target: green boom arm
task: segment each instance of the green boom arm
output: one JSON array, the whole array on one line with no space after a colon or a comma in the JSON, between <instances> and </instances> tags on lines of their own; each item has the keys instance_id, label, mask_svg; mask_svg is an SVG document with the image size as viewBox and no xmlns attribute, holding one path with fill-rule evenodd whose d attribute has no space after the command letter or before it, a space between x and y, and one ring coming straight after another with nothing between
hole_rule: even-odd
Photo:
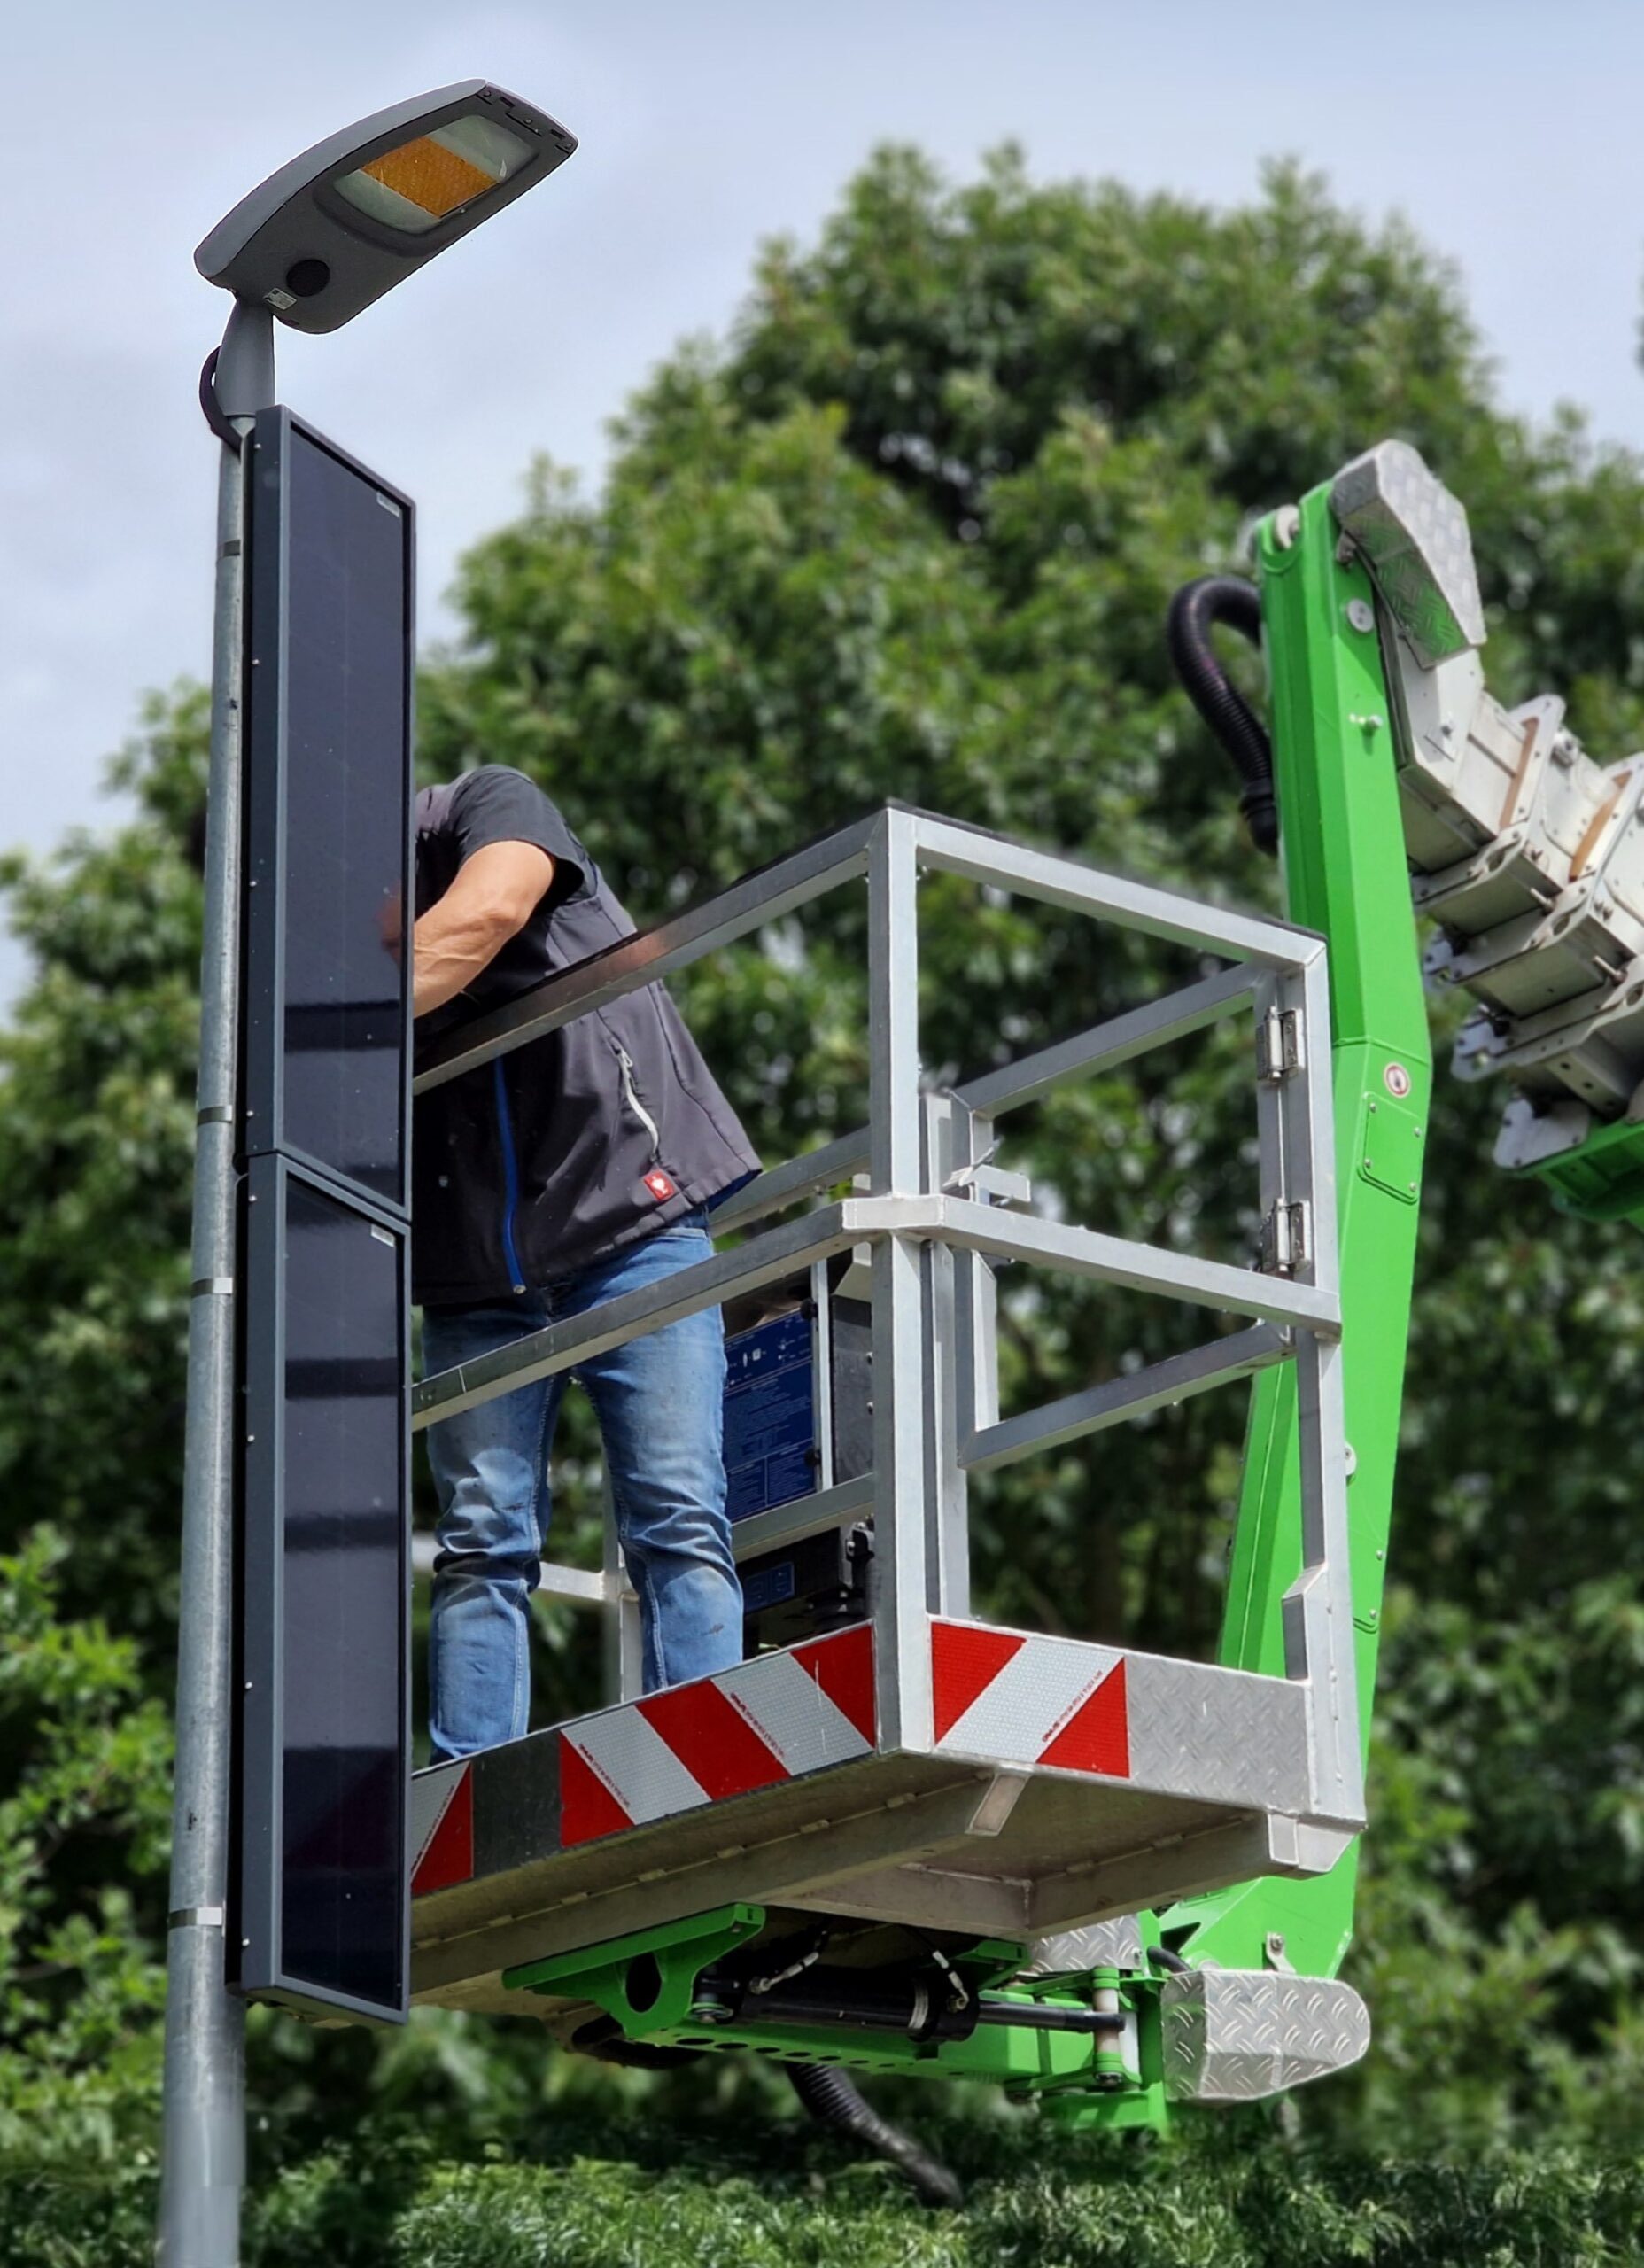
<instances>
[{"instance_id":1,"label":"green boom arm","mask_svg":"<svg viewBox=\"0 0 1644 2268\"><path fill-rule=\"evenodd\" d=\"M1289 917L1325 935L1330 971L1345 1412L1353 1462L1349 1496L1360 1718L1369 1743L1432 1064L1395 774L1392 715L1368 575L1358 563L1341 563L1327 488L1319 487L1291 515L1268 519L1260 540L1262 617L1270 672L1273 740ZM1253 1392L1245 1487L1219 1659L1244 1670L1284 1674L1281 1604L1301 1564L1295 1382L1286 1365L1262 1376ZM1351 1940L1357 1846L1326 1876L1299 1882L1269 1878L1180 1903L1159 1917L1167 1939L1190 1960L1247 1969L1275 1961L1320 1976L1337 1970Z\"/></svg>"}]
</instances>

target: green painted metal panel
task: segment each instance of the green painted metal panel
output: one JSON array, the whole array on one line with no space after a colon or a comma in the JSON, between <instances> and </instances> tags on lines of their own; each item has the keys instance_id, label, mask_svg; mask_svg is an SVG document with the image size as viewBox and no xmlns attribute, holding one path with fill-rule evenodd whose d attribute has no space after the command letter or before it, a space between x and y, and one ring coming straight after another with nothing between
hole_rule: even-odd
<instances>
[{"instance_id":1,"label":"green painted metal panel","mask_svg":"<svg viewBox=\"0 0 1644 2268\"><path fill-rule=\"evenodd\" d=\"M1260 537L1261 591L1288 916L1326 936L1330 979L1346 1428L1354 1463L1349 1492L1361 1723L1369 1743L1432 1064L1395 777L1392 709L1376 630L1371 586L1362 567L1337 558L1338 536L1322 486L1304 500L1296 540L1282 547L1269 519ZM1283 1674L1282 1602L1301 1564L1294 1376L1287 1369L1268 1373L1255 1385L1220 1660L1239 1668ZM1289 1963L1307 1973L1333 1974L1350 1943L1357 1850L1322 1878L1263 1881L1180 1903L1159 1919L1190 1960L1260 1968L1277 1940Z\"/></svg>"},{"instance_id":2,"label":"green painted metal panel","mask_svg":"<svg viewBox=\"0 0 1644 2268\"><path fill-rule=\"evenodd\" d=\"M1403 1203L1414 1205L1418 1202L1427 1114L1390 1092L1378 1095L1372 1091L1360 1099L1366 1139L1357 1169L1362 1177ZM1384 1070L1384 1080L1394 1074L1394 1066Z\"/></svg>"},{"instance_id":3,"label":"green painted metal panel","mask_svg":"<svg viewBox=\"0 0 1644 2268\"><path fill-rule=\"evenodd\" d=\"M1522 1170L1552 1187L1559 1209L1582 1219L1600 1223L1623 1222L1644 1230L1644 1125L1625 1120L1596 1127L1578 1147Z\"/></svg>"}]
</instances>

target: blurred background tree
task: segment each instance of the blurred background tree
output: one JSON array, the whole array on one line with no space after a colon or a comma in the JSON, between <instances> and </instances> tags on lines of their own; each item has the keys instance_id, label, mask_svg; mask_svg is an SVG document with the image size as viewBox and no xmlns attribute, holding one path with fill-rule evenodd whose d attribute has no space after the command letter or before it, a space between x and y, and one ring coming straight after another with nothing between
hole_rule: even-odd
<instances>
[{"instance_id":1,"label":"blurred background tree","mask_svg":"<svg viewBox=\"0 0 1644 2268\"><path fill-rule=\"evenodd\" d=\"M887 150L853 180L815 247L770 246L732 338L682 348L625 410L598 497L544 461L522 516L468 557L456 594L461 634L423 671L420 761L430 779L479 761L517 765L553 793L643 922L893 795L1202 895L1279 908L1277 876L1243 842L1230 776L1168 677L1160 630L1169 593L1195 572L1242 566L1252 522L1386 434L1411 439L1468 503L1489 609L1491 684L1511 701L1555 685L1601 759L1644 741L1640 462L1593 443L1574 414L1539 431L1502 411L1455 277L1399 224L1369 227L1290 167L1231 213L1105 184L1035 184L1012 149L956 189L911 151ZM1407 2156L1542 2139L1635 2146L1644 2028L1632 2014L1644 1869L1644 1549L1625 1449L1644 1355L1635 1245L1570 1222L1487 1166L1500 1097L1439 1079L1423 1227L1357 1980L1372 2001L1379 2043L1361 2072L1296 2100L1303 2132ZM65 1630L105 1623L120 1679L163 1701L171 1683L199 893L186 849L204 779L202 696L188 688L152 703L119 773L141 799L136 826L3 873L38 971L0 1047L0 1549L16 1551L45 1523L69 1541L50 1572ZM1214 1643L1237 1479L1240 1398L1226 1394L996 1480L976 1506L981 1596L998 1617L1192 1652ZM1127 1232L1240 1257L1252 1233L1240 1050L1227 1035L1048 1102L1010 1130L1043 1201ZM769 1159L856 1123L865 1092L860 907L843 898L681 981L682 1003ZM274 2150L297 2157L368 2099L458 2150L528 2132L549 2084L632 2106L644 2088L545 2070L535 2033L435 2018L390 2042L255 2025L253 2084ZM942 879L921 897L927 1061L940 1080L1041 1045L1183 973L1112 937ZM85 1946L112 1885L134 2039L150 2042L162 1889L137 1797L101 1817L95 1866L76 1860L77 1813L41 1864L28 1925L50 1941L58 1995L111 1990ZM1064 1392L1167 1351L1182 1325L1138 1299L1049 1283L1007 1291L1006 1402ZM538 1707L551 1719L591 1697L588 1633L545 1618ZM585 1425L567 1433L556 1517L572 1550L591 1542L593 1442ZM0 1711L0 1800L20 1799L40 1769L23 1717ZM80 2085L103 2051L58 2025L50 2084Z\"/></svg>"}]
</instances>

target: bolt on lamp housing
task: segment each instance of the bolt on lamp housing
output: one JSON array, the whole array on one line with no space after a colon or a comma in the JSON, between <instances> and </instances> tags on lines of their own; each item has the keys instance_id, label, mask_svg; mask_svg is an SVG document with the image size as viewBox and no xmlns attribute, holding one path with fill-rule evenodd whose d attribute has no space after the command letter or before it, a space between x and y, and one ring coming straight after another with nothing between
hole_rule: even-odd
<instances>
[{"instance_id":1,"label":"bolt on lamp housing","mask_svg":"<svg viewBox=\"0 0 1644 2268\"><path fill-rule=\"evenodd\" d=\"M419 267L557 167L577 147L576 137L557 121L485 81L471 79L384 110L320 143L269 177L217 224L195 252L200 273L249 305L267 307L289 327L314 334L337 330Z\"/></svg>"}]
</instances>

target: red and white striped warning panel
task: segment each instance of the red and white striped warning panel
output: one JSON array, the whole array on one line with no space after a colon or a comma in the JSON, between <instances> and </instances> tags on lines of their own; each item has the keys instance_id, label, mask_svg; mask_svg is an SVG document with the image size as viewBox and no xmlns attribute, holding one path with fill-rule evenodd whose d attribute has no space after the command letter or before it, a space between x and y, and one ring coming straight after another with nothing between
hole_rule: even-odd
<instances>
[{"instance_id":1,"label":"red and white striped warning panel","mask_svg":"<svg viewBox=\"0 0 1644 2268\"><path fill-rule=\"evenodd\" d=\"M1310 1808L1307 1689L1301 1682L971 1623L936 1619L932 1621L933 1729L936 1750L996 1762L1097 1775L1147 1790L1304 1817Z\"/></svg>"},{"instance_id":2,"label":"red and white striped warning panel","mask_svg":"<svg viewBox=\"0 0 1644 2268\"><path fill-rule=\"evenodd\" d=\"M875 1750L874 1658L871 1627L863 1624L415 1775L412 1783L412 1894L419 1899L526 1868L610 1836L870 1757ZM1308 1689L1303 1682L941 1618L931 1622L934 1746L938 1753L990 1765L1082 1775L1208 1804L1309 1816Z\"/></svg>"},{"instance_id":3,"label":"red and white striped warning panel","mask_svg":"<svg viewBox=\"0 0 1644 2268\"><path fill-rule=\"evenodd\" d=\"M559 1734L561 1842L565 1848L731 1797L746 1794L866 1755L874 1746L873 1656L871 1628L863 1623L826 1638L752 1659L714 1677L676 1687L573 1723Z\"/></svg>"},{"instance_id":4,"label":"red and white striped warning panel","mask_svg":"<svg viewBox=\"0 0 1644 2268\"><path fill-rule=\"evenodd\" d=\"M1122 1778L1132 1773L1126 1656L1105 1647L1021 1634L978 1624L935 1620L932 1623L934 1737L936 1747L968 1755Z\"/></svg>"},{"instance_id":5,"label":"red and white striped warning panel","mask_svg":"<svg viewBox=\"0 0 1644 2268\"><path fill-rule=\"evenodd\" d=\"M414 1775L411 1782L411 1896L417 1897L471 1878L475 1871L473 1766L470 1759Z\"/></svg>"},{"instance_id":6,"label":"red and white striped warning panel","mask_svg":"<svg viewBox=\"0 0 1644 2268\"><path fill-rule=\"evenodd\" d=\"M867 1755L874 1747L873 1653L871 1627L865 1623L795 1648L756 1658L711 1679L676 1687L470 1758L416 1774L411 1783L411 1889L415 1899L525 1865L615 1832L785 1782Z\"/></svg>"}]
</instances>

